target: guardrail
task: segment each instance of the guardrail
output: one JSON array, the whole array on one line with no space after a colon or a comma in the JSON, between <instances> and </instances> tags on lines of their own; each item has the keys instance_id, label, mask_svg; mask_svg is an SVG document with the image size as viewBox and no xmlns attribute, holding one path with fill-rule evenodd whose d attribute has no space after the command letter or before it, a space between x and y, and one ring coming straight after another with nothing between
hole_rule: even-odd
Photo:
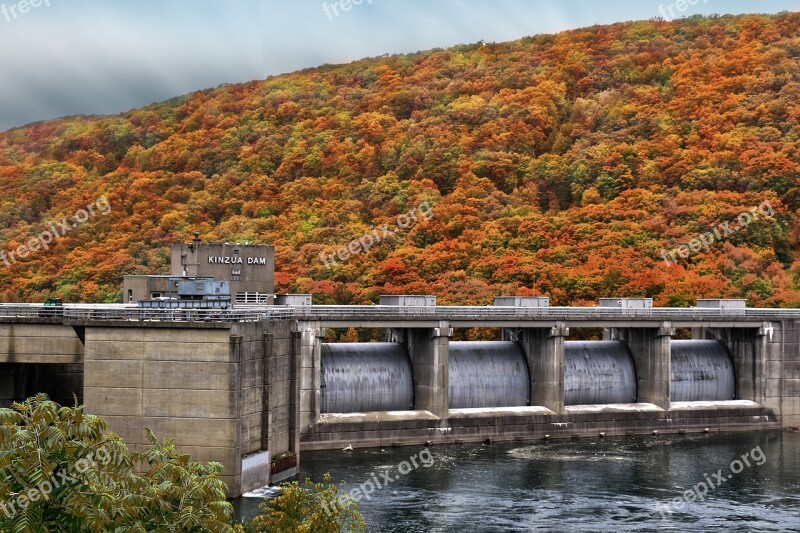
<instances>
[{"instance_id":1,"label":"guardrail","mask_svg":"<svg viewBox=\"0 0 800 533\"><path fill-rule=\"evenodd\" d=\"M557 307L535 308L489 306L455 306L409 307L368 305L364 306L340 306L330 305L299 307L252 306L223 309L176 309L144 308L123 304L69 304L45 307L41 304L0 304L0 318L58 318L81 321L140 321L243 322L298 319L317 320L356 319L365 320L426 319L443 320L484 320L499 319L516 320L539 319L544 320L621 319L692 320L726 319L763 320L800 319L800 309L759 309L755 308L737 309L677 308L630 309L597 307Z\"/></svg>"},{"instance_id":2,"label":"guardrail","mask_svg":"<svg viewBox=\"0 0 800 533\"><path fill-rule=\"evenodd\" d=\"M757 320L800 319L800 309L755 309L664 308L632 309L597 307L557 307L535 308L491 306L445 306L423 307L371 306L312 306L294 308L295 318L320 319L352 318L383 319L411 318L452 320L465 319L523 319L563 320L612 318L623 319L648 319L669 320L748 319Z\"/></svg>"},{"instance_id":3,"label":"guardrail","mask_svg":"<svg viewBox=\"0 0 800 533\"><path fill-rule=\"evenodd\" d=\"M268 320L289 320L295 316L291 308L235 309L154 308L144 308L115 304L68 304L61 306L44 306L40 304L0 304L0 321L4 318L58 318L67 321L151 321L174 322L248 322Z\"/></svg>"}]
</instances>

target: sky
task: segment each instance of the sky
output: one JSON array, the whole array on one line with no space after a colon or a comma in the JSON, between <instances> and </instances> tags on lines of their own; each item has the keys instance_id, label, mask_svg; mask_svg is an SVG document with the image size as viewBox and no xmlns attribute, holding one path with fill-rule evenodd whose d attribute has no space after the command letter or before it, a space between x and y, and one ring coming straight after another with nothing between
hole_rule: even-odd
<instances>
[{"instance_id":1,"label":"sky","mask_svg":"<svg viewBox=\"0 0 800 533\"><path fill-rule=\"evenodd\" d=\"M671 19L699 14L776 13L783 10L800 11L800 0L321 0L0 0L0 131L40 120L79 114L113 114L221 84L243 82L326 63L339 63L391 53L405 53L480 41L497 42L592 25L660 17Z\"/></svg>"}]
</instances>

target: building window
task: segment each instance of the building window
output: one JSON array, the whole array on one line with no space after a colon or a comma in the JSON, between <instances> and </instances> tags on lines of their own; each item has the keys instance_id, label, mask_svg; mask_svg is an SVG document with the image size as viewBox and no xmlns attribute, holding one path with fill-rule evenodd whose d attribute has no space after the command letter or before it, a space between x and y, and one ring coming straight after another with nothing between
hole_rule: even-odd
<instances>
[{"instance_id":1,"label":"building window","mask_svg":"<svg viewBox=\"0 0 800 533\"><path fill-rule=\"evenodd\" d=\"M129 303L133 302L133 293L132 289L129 289L128 292L128 301Z\"/></svg>"}]
</instances>

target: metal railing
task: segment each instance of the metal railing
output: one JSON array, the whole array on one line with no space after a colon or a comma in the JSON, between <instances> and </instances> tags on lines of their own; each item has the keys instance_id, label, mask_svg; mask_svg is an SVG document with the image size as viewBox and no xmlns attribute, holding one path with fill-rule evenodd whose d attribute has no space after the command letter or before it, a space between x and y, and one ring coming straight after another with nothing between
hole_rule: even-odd
<instances>
[{"instance_id":1,"label":"metal railing","mask_svg":"<svg viewBox=\"0 0 800 533\"><path fill-rule=\"evenodd\" d=\"M67 304L57 307L45 307L40 304L0 304L0 322L4 318L55 318L67 321L151 321L174 322L249 322L267 320L288 320L294 317L292 309L284 308L209 309L177 308L143 308L121 304Z\"/></svg>"},{"instance_id":2,"label":"metal railing","mask_svg":"<svg viewBox=\"0 0 800 533\"><path fill-rule=\"evenodd\" d=\"M485 319L558 320L593 319L639 319L672 320L747 319L755 320L766 319L800 319L800 309L755 309L665 308L631 309L603 307L548 307L538 308L487 306L455 306L409 307L375 306L315 306L294 308L295 318L318 319L352 318L393 319L411 318L453 320Z\"/></svg>"},{"instance_id":3,"label":"metal railing","mask_svg":"<svg viewBox=\"0 0 800 533\"><path fill-rule=\"evenodd\" d=\"M759 309L755 308L737 309L673 308L629 309L604 307L556 307L534 308L490 306L450 306L408 307L369 305L363 306L343 306L329 305L292 307L260 306L234 307L227 309L177 309L143 308L126 304L67 304L55 307L46 307L41 304L15 304L0 304L0 321L4 318L58 318L67 321L163 321L200 322L243 322L298 319L313 320L364 320L368 321L413 319L428 320L550 320L637 319L668 320L745 320L750 321L792 319L800 319L800 309Z\"/></svg>"}]
</instances>

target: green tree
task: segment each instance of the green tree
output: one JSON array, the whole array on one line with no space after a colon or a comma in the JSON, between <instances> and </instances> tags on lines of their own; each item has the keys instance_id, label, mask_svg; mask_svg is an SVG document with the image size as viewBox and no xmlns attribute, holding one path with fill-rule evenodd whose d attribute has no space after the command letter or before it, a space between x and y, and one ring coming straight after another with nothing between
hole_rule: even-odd
<instances>
[{"instance_id":1,"label":"green tree","mask_svg":"<svg viewBox=\"0 0 800 533\"><path fill-rule=\"evenodd\" d=\"M141 452L130 452L122 439L107 430L107 423L100 417L84 413L83 406L62 407L40 394L21 403L14 403L11 409L0 409L0 530L17 533L66 532L171 532L232 531L233 508L226 500L225 484L217 477L223 467L218 463L203 464L192 462L188 455L179 454L172 440L161 442L147 429L150 445Z\"/></svg>"},{"instance_id":2,"label":"green tree","mask_svg":"<svg viewBox=\"0 0 800 533\"><path fill-rule=\"evenodd\" d=\"M240 530L249 533L269 532L274 533L336 533L345 532L358 533L366 531L366 525L355 501L346 496L339 497L339 487L329 482L331 478L326 472L323 483L314 483L308 478L302 485L297 481L285 484L276 498L261 504L261 514L242 526Z\"/></svg>"}]
</instances>

